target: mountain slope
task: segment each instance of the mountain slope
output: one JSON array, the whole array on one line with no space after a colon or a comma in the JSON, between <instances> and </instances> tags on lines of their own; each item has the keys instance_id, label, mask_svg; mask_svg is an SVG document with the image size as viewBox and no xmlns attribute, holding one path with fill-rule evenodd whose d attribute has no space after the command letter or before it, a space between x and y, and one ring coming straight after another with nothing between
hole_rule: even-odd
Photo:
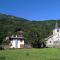
<instances>
[{"instance_id":1,"label":"mountain slope","mask_svg":"<svg viewBox=\"0 0 60 60\"><path fill-rule=\"evenodd\" d=\"M57 21L59 26L60 26L60 20L52 20L40 21L30 21L26 19L13 16L9 15L3 14L0 13L0 45L5 36L9 35L10 31L12 35L13 34L16 34L16 29L19 28L23 30L24 31L25 41L27 43L32 44L36 42L34 41L38 42L36 44L39 42L44 41L42 39L46 38L47 37L52 34L52 31L54 27L55 29L55 25L56 21Z\"/></svg>"}]
</instances>

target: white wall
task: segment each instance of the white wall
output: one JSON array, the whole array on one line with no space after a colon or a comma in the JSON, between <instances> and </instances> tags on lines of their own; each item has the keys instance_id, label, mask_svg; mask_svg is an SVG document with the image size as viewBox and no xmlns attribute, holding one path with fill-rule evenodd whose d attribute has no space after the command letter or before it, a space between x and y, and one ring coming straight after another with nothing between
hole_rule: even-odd
<instances>
[{"instance_id":1,"label":"white wall","mask_svg":"<svg viewBox=\"0 0 60 60\"><path fill-rule=\"evenodd\" d=\"M53 31L53 35L59 33L60 33L60 29L54 29ZM56 31L59 30L59 32Z\"/></svg>"},{"instance_id":2,"label":"white wall","mask_svg":"<svg viewBox=\"0 0 60 60\"><path fill-rule=\"evenodd\" d=\"M54 43L55 45L54 41L57 42L55 41L60 41L60 34L58 33L54 34L51 38L47 38L49 39L46 41L46 46L50 47L51 45L53 48ZM51 43L48 41L53 41Z\"/></svg>"},{"instance_id":3,"label":"white wall","mask_svg":"<svg viewBox=\"0 0 60 60\"><path fill-rule=\"evenodd\" d=\"M53 45L53 41L50 37L46 42L46 47L52 47ZM50 42L51 40L51 44Z\"/></svg>"},{"instance_id":4,"label":"white wall","mask_svg":"<svg viewBox=\"0 0 60 60\"><path fill-rule=\"evenodd\" d=\"M13 45L9 48L16 48L16 45L15 47L16 40L11 40L11 44Z\"/></svg>"},{"instance_id":5,"label":"white wall","mask_svg":"<svg viewBox=\"0 0 60 60\"><path fill-rule=\"evenodd\" d=\"M21 48L20 45L21 44L25 45L24 44L24 40L20 41L19 39L18 41L18 48Z\"/></svg>"},{"instance_id":6,"label":"white wall","mask_svg":"<svg viewBox=\"0 0 60 60\"><path fill-rule=\"evenodd\" d=\"M23 44L24 45L24 40L20 41L20 40L17 40L17 42L16 42L16 40L11 40L11 44L13 45L10 48L22 48L20 47L20 44ZM16 45L16 43L18 44ZM17 47L16 46L17 46Z\"/></svg>"},{"instance_id":7,"label":"white wall","mask_svg":"<svg viewBox=\"0 0 60 60\"><path fill-rule=\"evenodd\" d=\"M23 40L19 42L21 43L19 44L24 44L24 40Z\"/></svg>"},{"instance_id":8,"label":"white wall","mask_svg":"<svg viewBox=\"0 0 60 60\"><path fill-rule=\"evenodd\" d=\"M18 40L18 48L20 48L20 40Z\"/></svg>"}]
</instances>

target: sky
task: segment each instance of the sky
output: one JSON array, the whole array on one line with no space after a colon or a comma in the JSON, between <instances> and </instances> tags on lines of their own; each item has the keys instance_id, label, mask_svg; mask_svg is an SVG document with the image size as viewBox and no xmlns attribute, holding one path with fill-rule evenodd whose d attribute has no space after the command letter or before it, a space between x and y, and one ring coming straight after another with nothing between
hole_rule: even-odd
<instances>
[{"instance_id":1,"label":"sky","mask_svg":"<svg viewBox=\"0 0 60 60\"><path fill-rule=\"evenodd\" d=\"M30 20L47 20L50 19L48 20L52 19L54 20L55 19L60 19L60 0L0 0L0 13L2 13L10 15L14 15L15 16L24 18Z\"/></svg>"}]
</instances>

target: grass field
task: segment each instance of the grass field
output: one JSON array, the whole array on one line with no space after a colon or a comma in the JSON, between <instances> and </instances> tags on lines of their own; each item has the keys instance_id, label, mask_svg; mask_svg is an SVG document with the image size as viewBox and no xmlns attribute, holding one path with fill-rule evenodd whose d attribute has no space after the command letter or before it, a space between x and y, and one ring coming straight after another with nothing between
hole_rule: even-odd
<instances>
[{"instance_id":1,"label":"grass field","mask_svg":"<svg viewBox=\"0 0 60 60\"><path fill-rule=\"evenodd\" d=\"M4 50L0 51L0 60L60 60L60 49L58 48L45 48L41 49L18 49Z\"/></svg>"}]
</instances>

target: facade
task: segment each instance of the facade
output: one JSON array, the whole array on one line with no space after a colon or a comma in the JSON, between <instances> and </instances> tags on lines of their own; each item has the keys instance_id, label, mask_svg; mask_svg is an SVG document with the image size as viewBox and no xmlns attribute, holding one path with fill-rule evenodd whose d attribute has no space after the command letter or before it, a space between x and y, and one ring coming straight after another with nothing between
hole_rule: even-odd
<instances>
[{"instance_id":1,"label":"facade","mask_svg":"<svg viewBox=\"0 0 60 60\"><path fill-rule=\"evenodd\" d=\"M57 22L54 30L53 28L53 34L47 38L46 45L46 47L60 47L60 29L57 25Z\"/></svg>"},{"instance_id":2,"label":"facade","mask_svg":"<svg viewBox=\"0 0 60 60\"><path fill-rule=\"evenodd\" d=\"M14 35L16 36L13 35L9 38L10 42L10 48L24 48L24 42L23 31L19 31L19 35Z\"/></svg>"}]
</instances>

